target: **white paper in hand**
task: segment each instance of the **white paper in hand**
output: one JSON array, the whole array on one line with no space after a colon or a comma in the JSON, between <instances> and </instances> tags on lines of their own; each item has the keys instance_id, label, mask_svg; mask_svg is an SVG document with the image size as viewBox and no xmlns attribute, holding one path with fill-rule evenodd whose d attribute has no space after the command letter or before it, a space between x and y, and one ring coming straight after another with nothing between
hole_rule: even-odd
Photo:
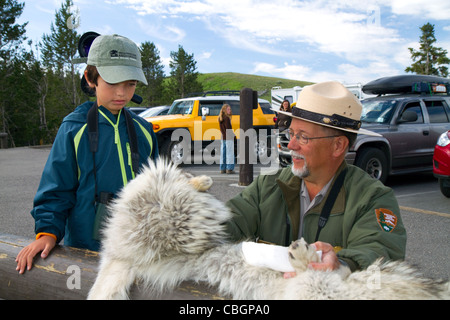
<instances>
[{"instance_id":1,"label":"white paper in hand","mask_svg":"<svg viewBox=\"0 0 450 320\"><path fill-rule=\"evenodd\" d=\"M292 266L289 261L288 252L288 247L251 242L242 242L242 251L246 262L251 265L261 267L266 267L277 271L284 272L294 272L295 270Z\"/></svg>"}]
</instances>

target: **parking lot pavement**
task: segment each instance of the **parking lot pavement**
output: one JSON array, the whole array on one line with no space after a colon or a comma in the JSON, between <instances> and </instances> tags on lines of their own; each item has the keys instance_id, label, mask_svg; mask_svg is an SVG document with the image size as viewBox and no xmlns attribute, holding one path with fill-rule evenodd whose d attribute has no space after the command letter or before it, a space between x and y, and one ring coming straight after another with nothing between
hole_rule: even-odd
<instances>
[{"instance_id":1,"label":"parking lot pavement","mask_svg":"<svg viewBox=\"0 0 450 320\"><path fill-rule=\"evenodd\" d=\"M408 240L407 245L406 260L416 265L427 276L434 278L450 278L450 245L448 241L448 236L450 229L450 199L446 198L440 193L437 181L431 174L416 174L418 175L399 176L388 179L387 185L392 187L398 199L404 224L407 230ZM29 213L32 207L33 198L38 187L41 174L50 150L50 147L36 148L23 147L25 148L0 149L0 233L7 233L32 238L34 237L34 221ZM240 193L244 187L239 186L239 166L236 166L236 173L231 175L221 174L218 165L184 165L183 169L196 175L203 174L211 176L214 182L210 192L222 201L226 201ZM261 166L254 165L254 177L260 174Z\"/></svg>"}]
</instances>

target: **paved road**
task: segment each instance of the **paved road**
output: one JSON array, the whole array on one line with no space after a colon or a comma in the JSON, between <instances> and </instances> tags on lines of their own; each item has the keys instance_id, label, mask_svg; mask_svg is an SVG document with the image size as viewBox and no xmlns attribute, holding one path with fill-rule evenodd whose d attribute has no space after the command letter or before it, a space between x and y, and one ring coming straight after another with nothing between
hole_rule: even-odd
<instances>
[{"instance_id":1,"label":"paved road","mask_svg":"<svg viewBox=\"0 0 450 320\"><path fill-rule=\"evenodd\" d=\"M450 246L449 242L450 224L450 199L446 198L440 193L437 181L431 174L417 174L413 175L390 177L386 184L393 188L401 208L401 214L408 232L407 261L416 265L425 275L435 278L450 278ZM15 148L15 149L0 149L0 232L33 238L34 234L34 221L29 213L31 209L34 195L39 184L40 176L49 152L50 148ZM226 201L241 192L243 187L238 186L239 174L230 175L220 174L218 165L184 165L184 169L195 174L205 174L213 177L214 183L211 189L211 193L221 200ZM254 171L255 176L261 171L261 166L255 166Z\"/></svg>"}]
</instances>

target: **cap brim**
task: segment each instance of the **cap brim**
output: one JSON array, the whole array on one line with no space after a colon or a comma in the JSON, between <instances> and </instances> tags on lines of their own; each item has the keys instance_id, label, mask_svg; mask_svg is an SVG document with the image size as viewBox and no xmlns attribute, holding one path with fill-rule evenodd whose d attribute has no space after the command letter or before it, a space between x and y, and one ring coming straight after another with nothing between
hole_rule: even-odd
<instances>
[{"instance_id":1,"label":"cap brim","mask_svg":"<svg viewBox=\"0 0 450 320\"><path fill-rule=\"evenodd\" d=\"M295 116L293 116L291 112L289 112L278 110L271 108L271 110L275 111L275 112L290 116L290 117L298 119L312 123L319 125L324 126L338 130L360 134L362 134L372 136L383 136L379 134L372 131L361 128L358 130L349 129L343 128L338 128L334 126L321 123L313 121L308 119Z\"/></svg>"},{"instance_id":2,"label":"cap brim","mask_svg":"<svg viewBox=\"0 0 450 320\"><path fill-rule=\"evenodd\" d=\"M135 80L139 81L146 85L148 84L142 69L131 66L105 66L101 67L96 67L101 77L107 82L113 84L122 82L126 81Z\"/></svg>"}]
</instances>

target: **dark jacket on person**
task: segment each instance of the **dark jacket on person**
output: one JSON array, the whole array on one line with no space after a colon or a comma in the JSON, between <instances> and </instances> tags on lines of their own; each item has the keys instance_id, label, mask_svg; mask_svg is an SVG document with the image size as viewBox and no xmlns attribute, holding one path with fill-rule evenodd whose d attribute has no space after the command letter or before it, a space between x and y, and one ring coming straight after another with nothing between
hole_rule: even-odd
<instances>
[{"instance_id":1,"label":"dark jacket on person","mask_svg":"<svg viewBox=\"0 0 450 320\"><path fill-rule=\"evenodd\" d=\"M35 220L35 233L49 233L55 235L58 243L63 239L66 245L93 250L99 250L99 241L95 240L92 235L95 215L95 185L97 182L97 197L100 192L116 194L135 174L132 169L130 147L125 118L122 109L117 117L101 105L99 109L98 124L99 137L98 150L95 154L96 172L96 182L93 173L93 154L90 150L87 126L87 114L94 102L86 102L78 107L63 120L56 137L43 172L39 187L34 200L34 206L31 213ZM155 159L158 154L157 140L151 125L143 119L131 113L137 136L140 166L144 165L151 159Z\"/></svg>"},{"instance_id":2,"label":"dark jacket on person","mask_svg":"<svg viewBox=\"0 0 450 320\"><path fill-rule=\"evenodd\" d=\"M347 262L352 271L361 268L367 268L376 258L383 257L392 260L404 259L406 244L406 232L401 219L398 203L392 190L373 178L356 166L348 165L344 161L337 172L335 178L344 168L348 168L343 185L332 208L328 221L322 230L318 240L329 243L334 246L339 258ZM293 175L289 166L271 175L261 175L241 193L227 202L233 213L233 217L226 225L227 231L231 239L237 241L250 239L262 241L284 246L288 246L298 238L300 211L300 190L302 183L301 179ZM320 214L332 185L322 201L307 212L304 217L302 235L306 242L314 243Z\"/></svg>"}]
</instances>

